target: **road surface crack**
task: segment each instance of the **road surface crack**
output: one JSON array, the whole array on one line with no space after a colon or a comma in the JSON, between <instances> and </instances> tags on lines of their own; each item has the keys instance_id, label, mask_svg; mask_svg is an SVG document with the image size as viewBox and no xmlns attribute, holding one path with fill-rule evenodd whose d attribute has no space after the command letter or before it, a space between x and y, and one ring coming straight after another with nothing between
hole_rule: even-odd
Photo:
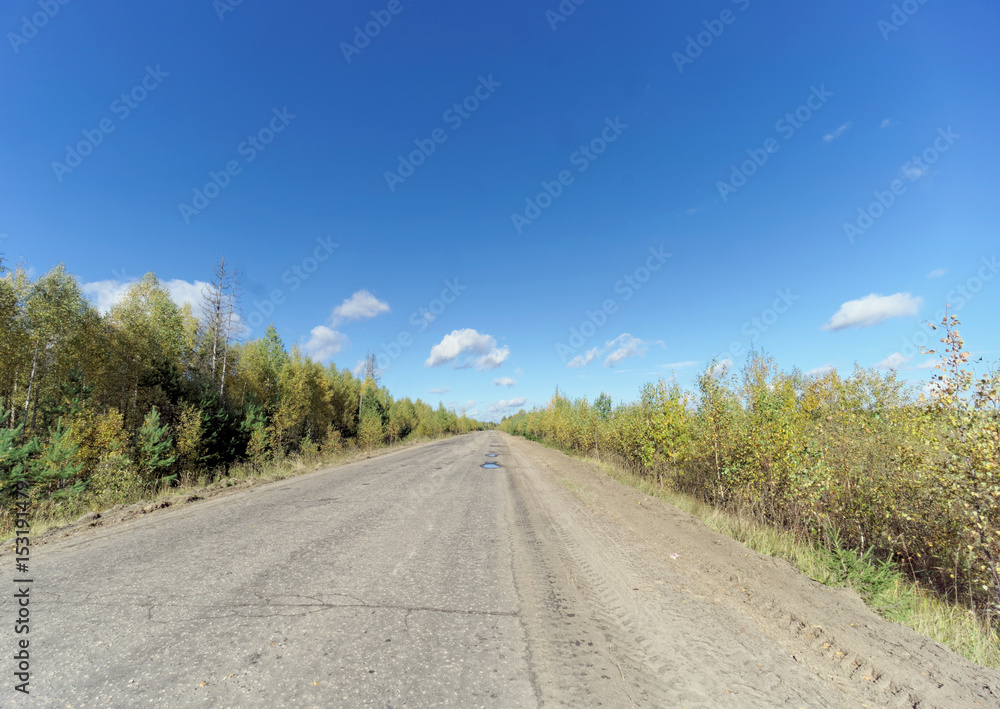
<instances>
[{"instance_id":1,"label":"road surface crack","mask_svg":"<svg viewBox=\"0 0 1000 709\"><path fill-rule=\"evenodd\" d=\"M424 612L474 616L499 617L517 617L518 611L481 610L445 608L386 603L369 603L344 594L336 594L345 596L357 602L351 603L333 603L312 597L294 596L290 598L301 598L313 601L306 603L286 603L274 602L262 597L259 602L227 603L217 605L147 601L136 606L147 610L147 617L150 622L159 624L220 619L230 617L257 618L271 618L308 615L314 613L338 609L353 608L369 610L388 610L403 611L407 614L404 619L407 623L411 613ZM182 618L174 618L167 620L158 620L154 615L166 609L205 611L196 615L186 615ZM253 613L254 609L274 612ZM280 612L284 609L293 612Z\"/></svg>"}]
</instances>

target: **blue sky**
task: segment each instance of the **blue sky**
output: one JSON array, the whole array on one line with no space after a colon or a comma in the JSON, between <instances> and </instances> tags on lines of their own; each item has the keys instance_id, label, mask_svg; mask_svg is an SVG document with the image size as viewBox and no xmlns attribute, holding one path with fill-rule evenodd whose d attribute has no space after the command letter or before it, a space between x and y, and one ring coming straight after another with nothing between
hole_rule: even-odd
<instances>
[{"instance_id":1,"label":"blue sky","mask_svg":"<svg viewBox=\"0 0 1000 709\"><path fill-rule=\"evenodd\" d=\"M751 0L667 4L649 1L430 3L411 0L275 4L202 0L161 5L10 0L1 13L0 253L41 273L62 261L105 307L132 280L152 270L182 299L195 297L222 252L244 274L243 318L258 336L272 319L285 341L350 369L369 349L383 355L384 381L394 393L467 408L484 419L547 400L556 386L570 395L633 400L644 382L675 373L686 386L714 355L741 363L750 344L803 371L893 364L906 379L927 380L913 341L946 301L957 306L970 349L995 361L1000 351L998 253L998 8L979 1L768 3Z\"/></svg>"}]
</instances>

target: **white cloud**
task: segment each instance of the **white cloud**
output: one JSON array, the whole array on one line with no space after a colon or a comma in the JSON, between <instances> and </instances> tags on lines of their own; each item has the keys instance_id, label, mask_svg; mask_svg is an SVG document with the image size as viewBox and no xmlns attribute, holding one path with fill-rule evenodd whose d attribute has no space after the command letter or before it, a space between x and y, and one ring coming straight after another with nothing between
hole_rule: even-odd
<instances>
[{"instance_id":1,"label":"white cloud","mask_svg":"<svg viewBox=\"0 0 1000 709\"><path fill-rule=\"evenodd\" d=\"M648 351L648 345L640 339L626 333L619 336L613 343L614 350L607 357L602 364L607 367L612 367L624 360L633 357L643 357Z\"/></svg>"},{"instance_id":2,"label":"white cloud","mask_svg":"<svg viewBox=\"0 0 1000 709\"><path fill-rule=\"evenodd\" d=\"M525 374L522 368L519 367L515 369L515 375L521 377Z\"/></svg>"},{"instance_id":3,"label":"white cloud","mask_svg":"<svg viewBox=\"0 0 1000 709\"><path fill-rule=\"evenodd\" d=\"M473 418L479 414L478 410L473 410L471 411L467 411L466 410L465 415L470 418Z\"/></svg>"},{"instance_id":4,"label":"white cloud","mask_svg":"<svg viewBox=\"0 0 1000 709\"><path fill-rule=\"evenodd\" d=\"M323 325L312 328L310 338L303 346L305 351L316 360L323 361L328 359L341 350L349 343L347 336Z\"/></svg>"},{"instance_id":5,"label":"white cloud","mask_svg":"<svg viewBox=\"0 0 1000 709\"><path fill-rule=\"evenodd\" d=\"M733 366L733 361L728 358L724 358L713 366L711 372L711 376L718 378L726 375L730 371Z\"/></svg>"},{"instance_id":6,"label":"white cloud","mask_svg":"<svg viewBox=\"0 0 1000 709\"><path fill-rule=\"evenodd\" d=\"M601 354L601 349L595 347L582 355L578 355L571 360L566 366L572 368L577 368L585 366Z\"/></svg>"},{"instance_id":7,"label":"white cloud","mask_svg":"<svg viewBox=\"0 0 1000 709\"><path fill-rule=\"evenodd\" d=\"M903 176L913 181L919 180L922 177L929 173L930 168L926 166L922 167L911 162L909 162L902 166L900 171Z\"/></svg>"},{"instance_id":8,"label":"white cloud","mask_svg":"<svg viewBox=\"0 0 1000 709\"><path fill-rule=\"evenodd\" d=\"M331 318L331 324L335 325L345 320L355 320L374 317L382 313L390 312L390 308L387 303L378 299L365 289L356 292L349 298L344 300L341 305L334 309Z\"/></svg>"},{"instance_id":9,"label":"white cloud","mask_svg":"<svg viewBox=\"0 0 1000 709\"><path fill-rule=\"evenodd\" d=\"M138 279L125 280L108 280L86 283L81 286L83 293L90 298L97 310L103 314L107 314L113 306L122 301L129 288L136 283ZM167 290L172 300L180 307L186 304L190 304L194 315L200 317L204 290L210 287L209 283L201 281L188 282L181 279L173 279L159 282Z\"/></svg>"},{"instance_id":10,"label":"white cloud","mask_svg":"<svg viewBox=\"0 0 1000 709\"><path fill-rule=\"evenodd\" d=\"M505 345L501 348L497 349L495 348L490 352L475 359L475 367L480 370L491 370L497 368L502 365L509 355L509 347Z\"/></svg>"},{"instance_id":11,"label":"white cloud","mask_svg":"<svg viewBox=\"0 0 1000 709\"><path fill-rule=\"evenodd\" d=\"M927 275L927 279L933 279L938 278L944 276L947 272L947 270L943 268L939 268L931 271Z\"/></svg>"},{"instance_id":12,"label":"white cloud","mask_svg":"<svg viewBox=\"0 0 1000 709\"><path fill-rule=\"evenodd\" d=\"M448 404L448 408L458 412L462 410L469 410L478 403L474 400L468 400L465 402L452 402Z\"/></svg>"},{"instance_id":13,"label":"white cloud","mask_svg":"<svg viewBox=\"0 0 1000 709\"><path fill-rule=\"evenodd\" d=\"M441 394L450 392L450 388L446 386L441 386L443 387L439 387L431 389L429 393L434 394Z\"/></svg>"},{"instance_id":14,"label":"white cloud","mask_svg":"<svg viewBox=\"0 0 1000 709\"><path fill-rule=\"evenodd\" d=\"M819 367L809 370L804 374L808 377L821 377L835 370L835 367L831 364L824 364Z\"/></svg>"},{"instance_id":15,"label":"white cloud","mask_svg":"<svg viewBox=\"0 0 1000 709\"><path fill-rule=\"evenodd\" d=\"M914 297L907 293L899 293L889 296L871 294L860 299L845 302L829 321L820 329L837 331L852 327L861 328L874 326L892 318L916 315L922 302L921 297Z\"/></svg>"},{"instance_id":16,"label":"white cloud","mask_svg":"<svg viewBox=\"0 0 1000 709\"><path fill-rule=\"evenodd\" d=\"M697 365L699 361L682 361L680 362L676 362L663 364L659 366L664 369L683 369L693 367Z\"/></svg>"},{"instance_id":17,"label":"white cloud","mask_svg":"<svg viewBox=\"0 0 1000 709\"><path fill-rule=\"evenodd\" d=\"M172 300L180 306L187 304L191 306L193 314L199 317L201 316L201 305L204 299L204 292L212 288L211 284L201 281L196 281L192 283L179 279L172 279L161 283L168 291Z\"/></svg>"},{"instance_id":18,"label":"white cloud","mask_svg":"<svg viewBox=\"0 0 1000 709\"><path fill-rule=\"evenodd\" d=\"M97 310L103 314L107 314L115 304L121 301L130 284L114 280L105 280L83 284L81 288L84 294L89 297Z\"/></svg>"},{"instance_id":19,"label":"white cloud","mask_svg":"<svg viewBox=\"0 0 1000 709\"><path fill-rule=\"evenodd\" d=\"M896 370L904 368L916 370L933 370L940 362L939 358L932 356L923 357L919 362L913 365L914 357L906 357L899 352L895 352L874 366L880 369L894 369Z\"/></svg>"},{"instance_id":20,"label":"white cloud","mask_svg":"<svg viewBox=\"0 0 1000 709\"><path fill-rule=\"evenodd\" d=\"M359 359L355 365L352 369L352 373L355 377L359 377L364 370L366 363L364 359Z\"/></svg>"},{"instance_id":21,"label":"white cloud","mask_svg":"<svg viewBox=\"0 0 1000 709\"><path fill-rule=\"evenodd\" d=\"M497 386L502 386L511 387L516 385L516 381L509 377L503 377L501 378L494 379L494 384Z\"/></svg>"},{"instance_id":22,"label":"white cloud","mask_svg":"<svg viewBox=\"0 0 1000 709\"><path fill-rule=\"evenodd\" d=\"M906 357L899 352L895 352L890 355L880 362L875 365L876 368L889 370L890 369L897 370L910 361L910 358Z\"/></svg>"},{"instance_id":23,"label":"white cloud","mask_svg":"<svg viewBox=\"0 0 1000 709\"><path fill-rule=\"evenodd\" d=\"M497 347L495 338L487 334L481 334L473 329L466 328L462 330L454 330L443 338L441 342L433 346L424 366L431 367L451 363L453 368L466 368L474 365L478 370L488 370L498 368L509 357L509 346Z\"/></svg>"},{"instance_id":24,"label":"white cloud","mask_svg":"<svg viewBox=\"0 0 1000 709\"><path fill-rule=\"evenodd\" d=\"M527 398L521 397L508 400L500 400L490 405L489 408L490 412L495 413L503 413L509 410L518 409L524 406Z\"/></svg>"},{"instance_id":25,"label":"white cloud","mask_svg":"<svg viewBox=\"0 0 1000 709\"><path fill-rule=\"evenodd\" d=\"M887 118L882 121L880 128L883 129L897 125L898 125L898 122L894 121L889 118Z\"/></svg>"},{"instance_id":26,"label":"white cloud","mask_svg":"<svg viewBox=\"0 0 1000 709\"><path fill-rule=\"evenodd\" d=\"M823 141L828 144L834 141L851 128L852 124L851 122L847 122L830 133L823 136Z\"/></svg>"},{"instance_id":27,"label":"white cloud","mask_svg":"<svg viewBox=\"0 0 1000 709\"><path fill-rule=\"evenodd\" d=\"M577 355L567 363L567 367L577 368L586 366L599 357L607 355L602 364L607 367L613 367L624 360L633 357L644 357L648 351L650 344L664 344L659 341L652 343L644 341L627 333L623 333L616 338L607 342L601 347L595 347L581 355Z\"/></svg>"}]
</instances>

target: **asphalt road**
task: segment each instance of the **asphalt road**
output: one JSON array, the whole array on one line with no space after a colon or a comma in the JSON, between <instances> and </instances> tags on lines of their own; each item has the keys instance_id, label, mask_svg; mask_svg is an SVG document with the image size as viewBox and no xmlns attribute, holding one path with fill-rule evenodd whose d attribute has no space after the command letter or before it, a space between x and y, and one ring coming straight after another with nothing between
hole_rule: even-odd
<instances>
[{"instance_id":1,"label":"asphalt road","mask_svg":"<svg viewBox=\"0 0 1000 709\"><path fill-rule=\"evenodd\" d=\"M508 483L501 470L481 469L494 436L480 435L453 439L302 477L175 511L36 551L33 558L32 705L85 707L168 706L497 706L532 706L535 702L511 565L511 536L502 505ZM15 701L6 682L3 706Z\"/></svg>"},{"instance_id":2,"label":"asphalt road","mask_svg":"<svg viewBox=\"0 0 1000 709\"><path fill-rule=\"evenodd\" d=\"M0 698L2 707L460 707L729 707L880 706L848 674L832 668L829 682L820 681L826 666L804 667L788 632L775 641L762 629L775 623L746 616L741 606L726 606L693 581L674 579L647 555L670 559L591 514L588 493L559 478L550 465L526 452L528 444L493 431L432 443L179 508L36 548L32 555L31 696L14 693L8 658ZM10 592L0 597L2 627L11 628L15 608ZM489 452L496 452L499 469L482 469ZM6 657L15 637L10 629L2 640ZM719 543L706 541L706 557Z\"/></svg>"}]
</instances>

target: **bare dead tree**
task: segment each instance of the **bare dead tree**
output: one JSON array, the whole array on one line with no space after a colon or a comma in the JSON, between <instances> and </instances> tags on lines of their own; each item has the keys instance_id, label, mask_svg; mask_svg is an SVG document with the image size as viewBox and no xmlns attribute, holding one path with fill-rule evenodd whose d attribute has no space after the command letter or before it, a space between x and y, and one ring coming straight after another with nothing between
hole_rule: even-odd
<instances>
[{"instance_id":1,"label":"bare dead tree","mask_svg":"<svg viewBox=\"0 0 1000 709\"><path fill-rule=\"evenodd\" d=\"M226 272L225 257L219 259L214 269L212 281L202 290L202 326L207 347L209 360L209 369L214 380L216 369L218 353L218 341L222 326L223 310L223 298L220 275Z\"/></svg>"},{"instance_id":2,"label":"bare dead tree","mask_svg":"<svg viewBox=\"0 0 1000 709\"><path fill-rule=\"evenodd\" d=\"M208 357L208 367L214 382L219 380L219 394L224 394L228 355L234 327L238 316L238 305L241 295L240 281L238 271L231 269L224 255L219 258L213 269L213 279L202 292L203 297L202 308L203 320L202 324Z\"/></svg>"},{"instance_id":3,"label":"bare dead tree","mask_svg":"<svg viewBox=\"0 0 1000 709\"><path fill-rule=\"evenodd\" d=\"M378 365L377 355L369 350L364 360L362 372L365 380L370 378L374 381L376 385L380 384L381 378L381 370Z\"/></svg>"},{"instance_id":4,"label":"bare dead tree","mask_svg":"<svg viewBox=\"0 0 1000 709\"><path fill-rule=\"evenodd\" d=\"M359 402L359 414L362 407L365 388L365 384L370 377L376 386L380 385L381 377L381 371L378 365L377 355L369 350L363 361L361 370L362 380L361 392Z\"/></svg>"},{"instance_id":5,"label":"bare dead tree","mask_svg":"<svg viewBox=\"0 0 1000 709\"><path fill-rule=\"evenodd\" d=\"M226 314L225 329L223 340L222 367L220 387L220 398L224 393L229 351L234 323L238 316L239 303L242 295L242 291L239 273L235 268L230 274L226 285L225 302L225 310Z\"/></svg>"}]
</instances>

